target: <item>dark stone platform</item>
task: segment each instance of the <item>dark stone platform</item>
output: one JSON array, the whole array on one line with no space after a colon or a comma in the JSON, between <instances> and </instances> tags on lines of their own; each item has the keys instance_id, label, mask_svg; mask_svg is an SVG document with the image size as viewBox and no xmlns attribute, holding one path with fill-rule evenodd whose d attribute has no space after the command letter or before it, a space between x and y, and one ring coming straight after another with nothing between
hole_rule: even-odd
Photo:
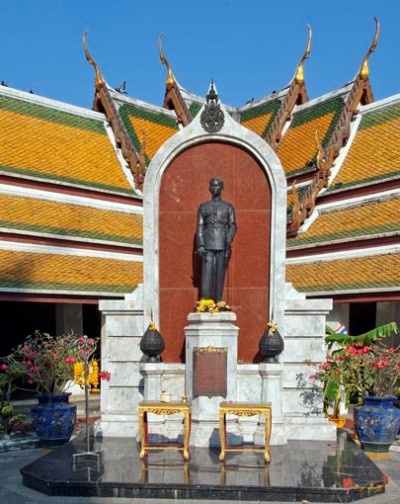
<instances>
[{"instance_id":1,"label":"dark stone platform","mask_svg":"<svg viewBox=\"0 0 400 504\"><path fill-rule=\"evenodd\" d=\"M385 492L386 477L360 448L346 439L346 433L338 435L337 443L310 441L291 441L287 446L271 447L272 462L265 466L262 453L247 452L227 453L225 463L218 461L219 449L191 448L191 460L184 463L181 452L167 450L151 451L145 462L139 459L139 446L133 439L111 438L95 441L92 450L103 452L104 460L99 471L96 465L96 460L79 457L74 470L72 455L81 449L85 451L84 439L78 438L55 450L21 469L24 485L49 495L143 498L232 500L243 501L274 501L299 502L303 499L313 502L335 502L346 503Z\"/></svg>"}]
</instances>

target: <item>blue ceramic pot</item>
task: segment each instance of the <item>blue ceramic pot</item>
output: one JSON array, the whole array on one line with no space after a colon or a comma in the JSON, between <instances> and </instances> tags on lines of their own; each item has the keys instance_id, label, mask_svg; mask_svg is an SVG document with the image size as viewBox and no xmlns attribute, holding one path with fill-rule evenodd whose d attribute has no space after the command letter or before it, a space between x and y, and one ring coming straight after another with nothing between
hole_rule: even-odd
<instances>
[{"instance_id":1,"label":"blue ceramic pot","mask_svg":"<svg viewBox=\"0 0 400 504\"><path fill-rule=\"evenodd\" d=\"M76 419L76 405L69 403L69 399L70 393L65 393L56 395L47 395L45 394L36 396L38 400L38 404L31 409L32 423L34 429L43 446L51 447L61 445L69 440L74 430Z\"/></svg>"},{"instance_id":2,"label":"blue ceramic pot","mask_svg":"<svg viewBox=\"0 0 400 504\"><path fill-rule=\"evenodd\" d=\"M394 406L394 402L397 398L393 396L378 397L370 396L363 396L364 403L360 406L356 406L354 410L354 421L357 434L364 450L375 452L387 452L390 446L395 440L400 427L400 410Z\"/></svg>"}]
</instances>

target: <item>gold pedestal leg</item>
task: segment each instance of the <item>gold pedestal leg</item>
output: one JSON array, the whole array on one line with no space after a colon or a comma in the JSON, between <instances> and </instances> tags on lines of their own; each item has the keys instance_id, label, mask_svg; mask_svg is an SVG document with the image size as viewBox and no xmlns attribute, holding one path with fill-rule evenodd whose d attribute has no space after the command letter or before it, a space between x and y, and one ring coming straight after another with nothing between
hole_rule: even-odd
<instances>
[{"instance_id":1,"label":"gold pedestal leg","mask_svg":"<svg viewBox=\"0 0 400 504\"><path fill-rule=\"evenodd\" d=\"M139 458L142 459L146 456L146 444L147 442L145 429L144 418L145 413L141 411L139 411L139 428L141 444L141 450L139 454Z\"/></svg>"},{"instance_id":2,"label":"gold pedestal leg","mask_svg":"<svg viewBox=\"0 0 400 504\"><path fill-rule=\"evenodd\" d=\"M265 450L264 454L265 462L268 463L271 461L271 457L270 453L269 448L271 433L271 412L270 410L266 413L265 424Z\"/></svg>"},{"instance_id":3,"label":"gold pedestal leg","mask_svg":"<svg viewBox=\"0 0 400 504\"><path fill-rule=\"evenodd\" d=\"M183 444L183 456L185 461L189 460L190 456L189 449L190 425L190 414L187 410L184 414L184 423Z\"/></svg>"},{"instance_id":4,"label":"gold pedestal leg","mask_svg":"<svg viewBox=\"0 0 400 504\"><path fill-rule=\"evenodd\" d=\"M219 414L219 431L220 439L221 451L219 457L219 461L224 461L225 457L226 434L225 423L225 417L224 413L220 411Z\"/></svg>"}]
</instances>

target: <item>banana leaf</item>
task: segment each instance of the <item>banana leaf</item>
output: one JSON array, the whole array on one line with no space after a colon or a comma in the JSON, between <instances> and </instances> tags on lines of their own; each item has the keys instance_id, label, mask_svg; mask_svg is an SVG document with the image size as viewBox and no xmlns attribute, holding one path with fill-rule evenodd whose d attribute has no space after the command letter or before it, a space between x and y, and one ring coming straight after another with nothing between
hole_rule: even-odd
<instances>
[{"instance_id":1,"label":"banana leaf","mask_svg":"<svg viewBox=\"0 0 400 504\"><path fill-rule=\"evenodd\" d=\"M328 350L330 350L334 344L343 347L349 346L357 342L361 343L363 346L367 345L369 346L376 341L398 333L398 328L396 322L391 322L377 327L367 332L357 336L351 336L351 335L335 333L329 326L326 326L326 336L325 341L328 346Z\"/></svg>"}]
</instances>

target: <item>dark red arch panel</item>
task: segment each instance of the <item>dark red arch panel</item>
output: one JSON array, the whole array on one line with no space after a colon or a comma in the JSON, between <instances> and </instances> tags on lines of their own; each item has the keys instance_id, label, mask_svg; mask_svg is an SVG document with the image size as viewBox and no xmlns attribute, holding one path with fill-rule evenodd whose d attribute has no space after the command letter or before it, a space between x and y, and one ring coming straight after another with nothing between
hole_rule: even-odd
<instances>
[{"instance_id":1,"label":"dark red arch panel","mask_svg":"<svg viewBox=\"0 0 400 504\"><path fill-rule=\"evenodd\" d=\"M162 356L165 363L184 361L184 328L187 324L187 314L193 310L199 294L199 265L193 253L197 210L200 203L211 198L208 189L210 177L219 176L224 182L223 199L235 205L238 229L234 242L225 289L224 299L235 308L239 330L239 361L249 363L256 359L258 344L268 321L269 301L271 231L271 188L266 175L258 163L248 152L232 144L209 142L189 148L175 158L164 173L161 183L159 207L159 235L160 321L160 329L166 343L166 348Z\"/></svg>"}]
</instances>

